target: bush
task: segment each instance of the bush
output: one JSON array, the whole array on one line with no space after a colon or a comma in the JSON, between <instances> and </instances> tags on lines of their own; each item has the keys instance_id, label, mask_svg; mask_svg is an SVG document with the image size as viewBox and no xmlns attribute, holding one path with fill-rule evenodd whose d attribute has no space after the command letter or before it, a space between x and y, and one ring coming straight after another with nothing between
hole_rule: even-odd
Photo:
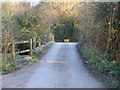
<instances>
[{"instance_id":1,"label":"bush","mask_svg":"<svg viewBox=\"0 0 120 90\"><path fill-rule=\"evenodd\" d=\"M2 71L10 71L11 69L10 65L8 64L4 65L2 65Z\"/></svg>"},{"instance_id":2,"label":"bush","mask_svg":"<svg viewBox=\"0 0 120 90\"><path fill-rule=\"evenodd\" d=\"M40 54L43 54L45 52L42 50L41 49Z\"/></svg>"},{"instance_id":3,"label":"bush","mask_svg":"<svg viewBox=\"0 0 120 90\"><path fill-rule=\"evenodd\" d=\"M98 70L103 73L105 73L111 76L117 76L120 71L119 69L119 65L114 61L111 62L107 60L102 60L99 64L98 66Z\"/></svg>"},{"instance_id":4,"label":"bush","mask_svg":"<svg viewBox=\"0 0 120 90\"><path fill-rule=\"evenodd\" d=\"M34 62L34 61L38 61L38 58L34 57L30 59L29 60L29 61Z\"/></svg>"},{"instance_id":5,"label":"bush","mask_svg":"<svg viewBox=\"0 0 120 90\"><path fill-rule=\"evenodd\" d=\"M101 59L95 57L90 59L89 58L89 62L88 60L89 64L91 64L92 66L96 66L97 68L97 66L101 61Z\"/></svg>"},{"instance_id":6,"label":"bush","mask_svg":"<svg viewBox=\"0 0 120 90\"><path fill-rule=\"evenodd\" d=\"M108 62L105 58L104 60L100 60L102 61L98 64L98 69L101 73L105 73L109 72L109 63L110 65L109 60Z\"/></svg>"},{"instance_id":7,"label":"bush","mask_svg":"<svg viewBox=\"0 0 120 90\"><path fill-rule=\"evenodd\" d=\"M105 78L108 82L110 86L112 85L113 86L117 86L117 83L120 79L118 76L120 74L120 70L119 65L116 61L111 61L110 56L108 53L103 53L96 50L90 49L88 48L90 47L85 46L81 47L80 46L80 51L83 55L88 61L89 66L97 70L98 71L93 72L97 74L97 75L100 74L98 75L103 74L106 76L107 74L107 77Z\"/></svg>"},{"instance_id":8,"label":"bush","mask_svg":"<svg viewBox=\"0 0 120 90\"><path fill-rule=\"evenodd\" d=\"M12 67L16 67L17 64L14 62L12 62L11 65Z\"/></svg>"}]
</instances>

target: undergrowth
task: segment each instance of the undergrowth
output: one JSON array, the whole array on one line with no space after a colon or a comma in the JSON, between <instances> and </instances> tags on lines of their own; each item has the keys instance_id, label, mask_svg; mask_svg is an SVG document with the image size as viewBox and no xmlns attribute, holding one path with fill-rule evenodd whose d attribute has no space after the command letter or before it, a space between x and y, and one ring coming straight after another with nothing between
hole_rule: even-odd
<instances>
[{"instance_id":1,"label":"undergrowth","mask_svg":"<svg viewBox=\"0 0 120 90\"><path fill-rule=\"evenodd\" d=\"M2 68L1 66L0 71L3 71L1 72L0 73L5 74L15 71L19 68L21 68L23 66L28 65L26 64L31 63L39 61L39 58L43 56L47 51L51 45L52 44L49 44L47 45L46 46L41 49L43 50L39 50L41 51L35 53L34 56L24 55L16 55L16 59L15 62L8 62L4 65L2 65ZM26 57L28 57L28 59L26 60L20 60Z\"/></svg>"},{"instance_id":2,"label":"undergrowth","mask_svg":"<svg viewBox=\"0 0 120 90\"><path fill-rule=\"evenodd\" d=\"M108 53L101 52L97 50L89 48L90 47L84 46L77 46L79 47L79 51L85 59L87 61L87 65L93 69L95 70L93 71L95 74L100 76L101 74L101 78L105 80L105 81L108 85L109 86L114 88L115 87L119 87L119 83L120 79L118 75L120 75L120 70L118 62L117 62L114 60L110 60L111 57L110 56ZM102 78L103 74L105 77Z\"/></svg>"}]
</instances>

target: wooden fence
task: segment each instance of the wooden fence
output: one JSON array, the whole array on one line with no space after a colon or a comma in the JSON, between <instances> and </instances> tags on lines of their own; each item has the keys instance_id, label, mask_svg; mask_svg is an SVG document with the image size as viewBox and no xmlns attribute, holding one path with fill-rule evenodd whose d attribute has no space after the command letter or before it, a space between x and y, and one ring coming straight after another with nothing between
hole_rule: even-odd
<instances>
[{"instance_id":1,"label":"wooden fence","mask_svg":"<svg viewBox=\"0 0 120 90\"><path fill-rule=\"evenodd\" d=\"M51 42L51 40L52 40L50 35L44 35L40 36L37 36L32 38L28 41L16 41L18 42L13 41L12 44L12 54L11 52L12 56L12 59L15 60L15 58L16 54L24 53L29 52L31 53L28 53L32 56L34 51L35 52L36 52L36 48L39 47L44 44L44 45L49 42ZM30 45L30 49L23 50L21 51L17 51L16 53L15 47L17 44L26 44L24 43L29 43Z\"/></svg>"}]
</instances>

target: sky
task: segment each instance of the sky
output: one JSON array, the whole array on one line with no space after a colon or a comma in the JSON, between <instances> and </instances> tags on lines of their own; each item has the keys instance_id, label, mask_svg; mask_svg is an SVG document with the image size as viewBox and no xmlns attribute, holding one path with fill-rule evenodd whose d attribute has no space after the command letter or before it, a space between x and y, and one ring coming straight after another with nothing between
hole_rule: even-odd
<instances>
[{"instance_id":1,"label":"sky","mask_svg":"<svg viewBox=\"0 0 120 90\"><path fill-rule=\"evenodd\" d=\"M0 1L9 2L37 2L42 0L0 0Z\"/></svg>"},{"instance_id":2,"label":"sky","mask_svg":"<svg viewBox=\"0 0 120 90\"><path fill-rule=\"evenodd\" d=\"M120 0L0 0L1 3L1 1L10 2L36 2L37 3L42 1L47 2L54 2L52 1L57 2L119 2Z\"/></svg>"}]
</instances>

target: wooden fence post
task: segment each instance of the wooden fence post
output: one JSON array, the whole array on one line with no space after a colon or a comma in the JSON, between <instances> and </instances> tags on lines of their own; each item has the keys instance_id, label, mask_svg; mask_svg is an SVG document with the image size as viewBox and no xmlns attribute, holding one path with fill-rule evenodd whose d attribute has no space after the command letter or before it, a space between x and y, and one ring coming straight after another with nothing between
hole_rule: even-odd
<instances>
[{"instance_id":1,"label":"wooden fence post","mask_svg":"<svg viewBox=\"0 0 120 90\"><path fill-rule=\"evenodd\" d=\"M13 40L12 45L12 59L14 62L15 58L15 42Z\"/></svg>"},{"instance_id":2,"label":"wooden fence post","mask_svg":"<svg viewBox=\"0 0 120 90\"><path fill-rule=\"evenodd\" d=\"M54 36L52 34L52 42L54 42Z\"/></svg>"},{"instance_id":3,"label":"wooden fence post","mask_svg":"<svg viewBox=\"0 0 120 90\"><path fill-rule=\"evenodd\" d=\"M39 45L37 46L41 46L41 40L39 36L39 44L38 42Z\"/></svg>"},{"instance_id":4,"label":"wooden fence post","mask_svg":"<svg viewBox=\"0 0 120 90\"><path fill-rule=\"evenodd\" d=\"M36 50L36 37L33 37L33 49Z\"/></svg>"},{"instance_id":5,"label":"wooden fence post","mask_svg":"<svg viewBox=\"0 0 120 90\"><path fill-rule=\"evenodd\" d=\"M33 55L32 48L32 39L30 39L30 55L32 56Z\"/></svg>"}]
</instances>

